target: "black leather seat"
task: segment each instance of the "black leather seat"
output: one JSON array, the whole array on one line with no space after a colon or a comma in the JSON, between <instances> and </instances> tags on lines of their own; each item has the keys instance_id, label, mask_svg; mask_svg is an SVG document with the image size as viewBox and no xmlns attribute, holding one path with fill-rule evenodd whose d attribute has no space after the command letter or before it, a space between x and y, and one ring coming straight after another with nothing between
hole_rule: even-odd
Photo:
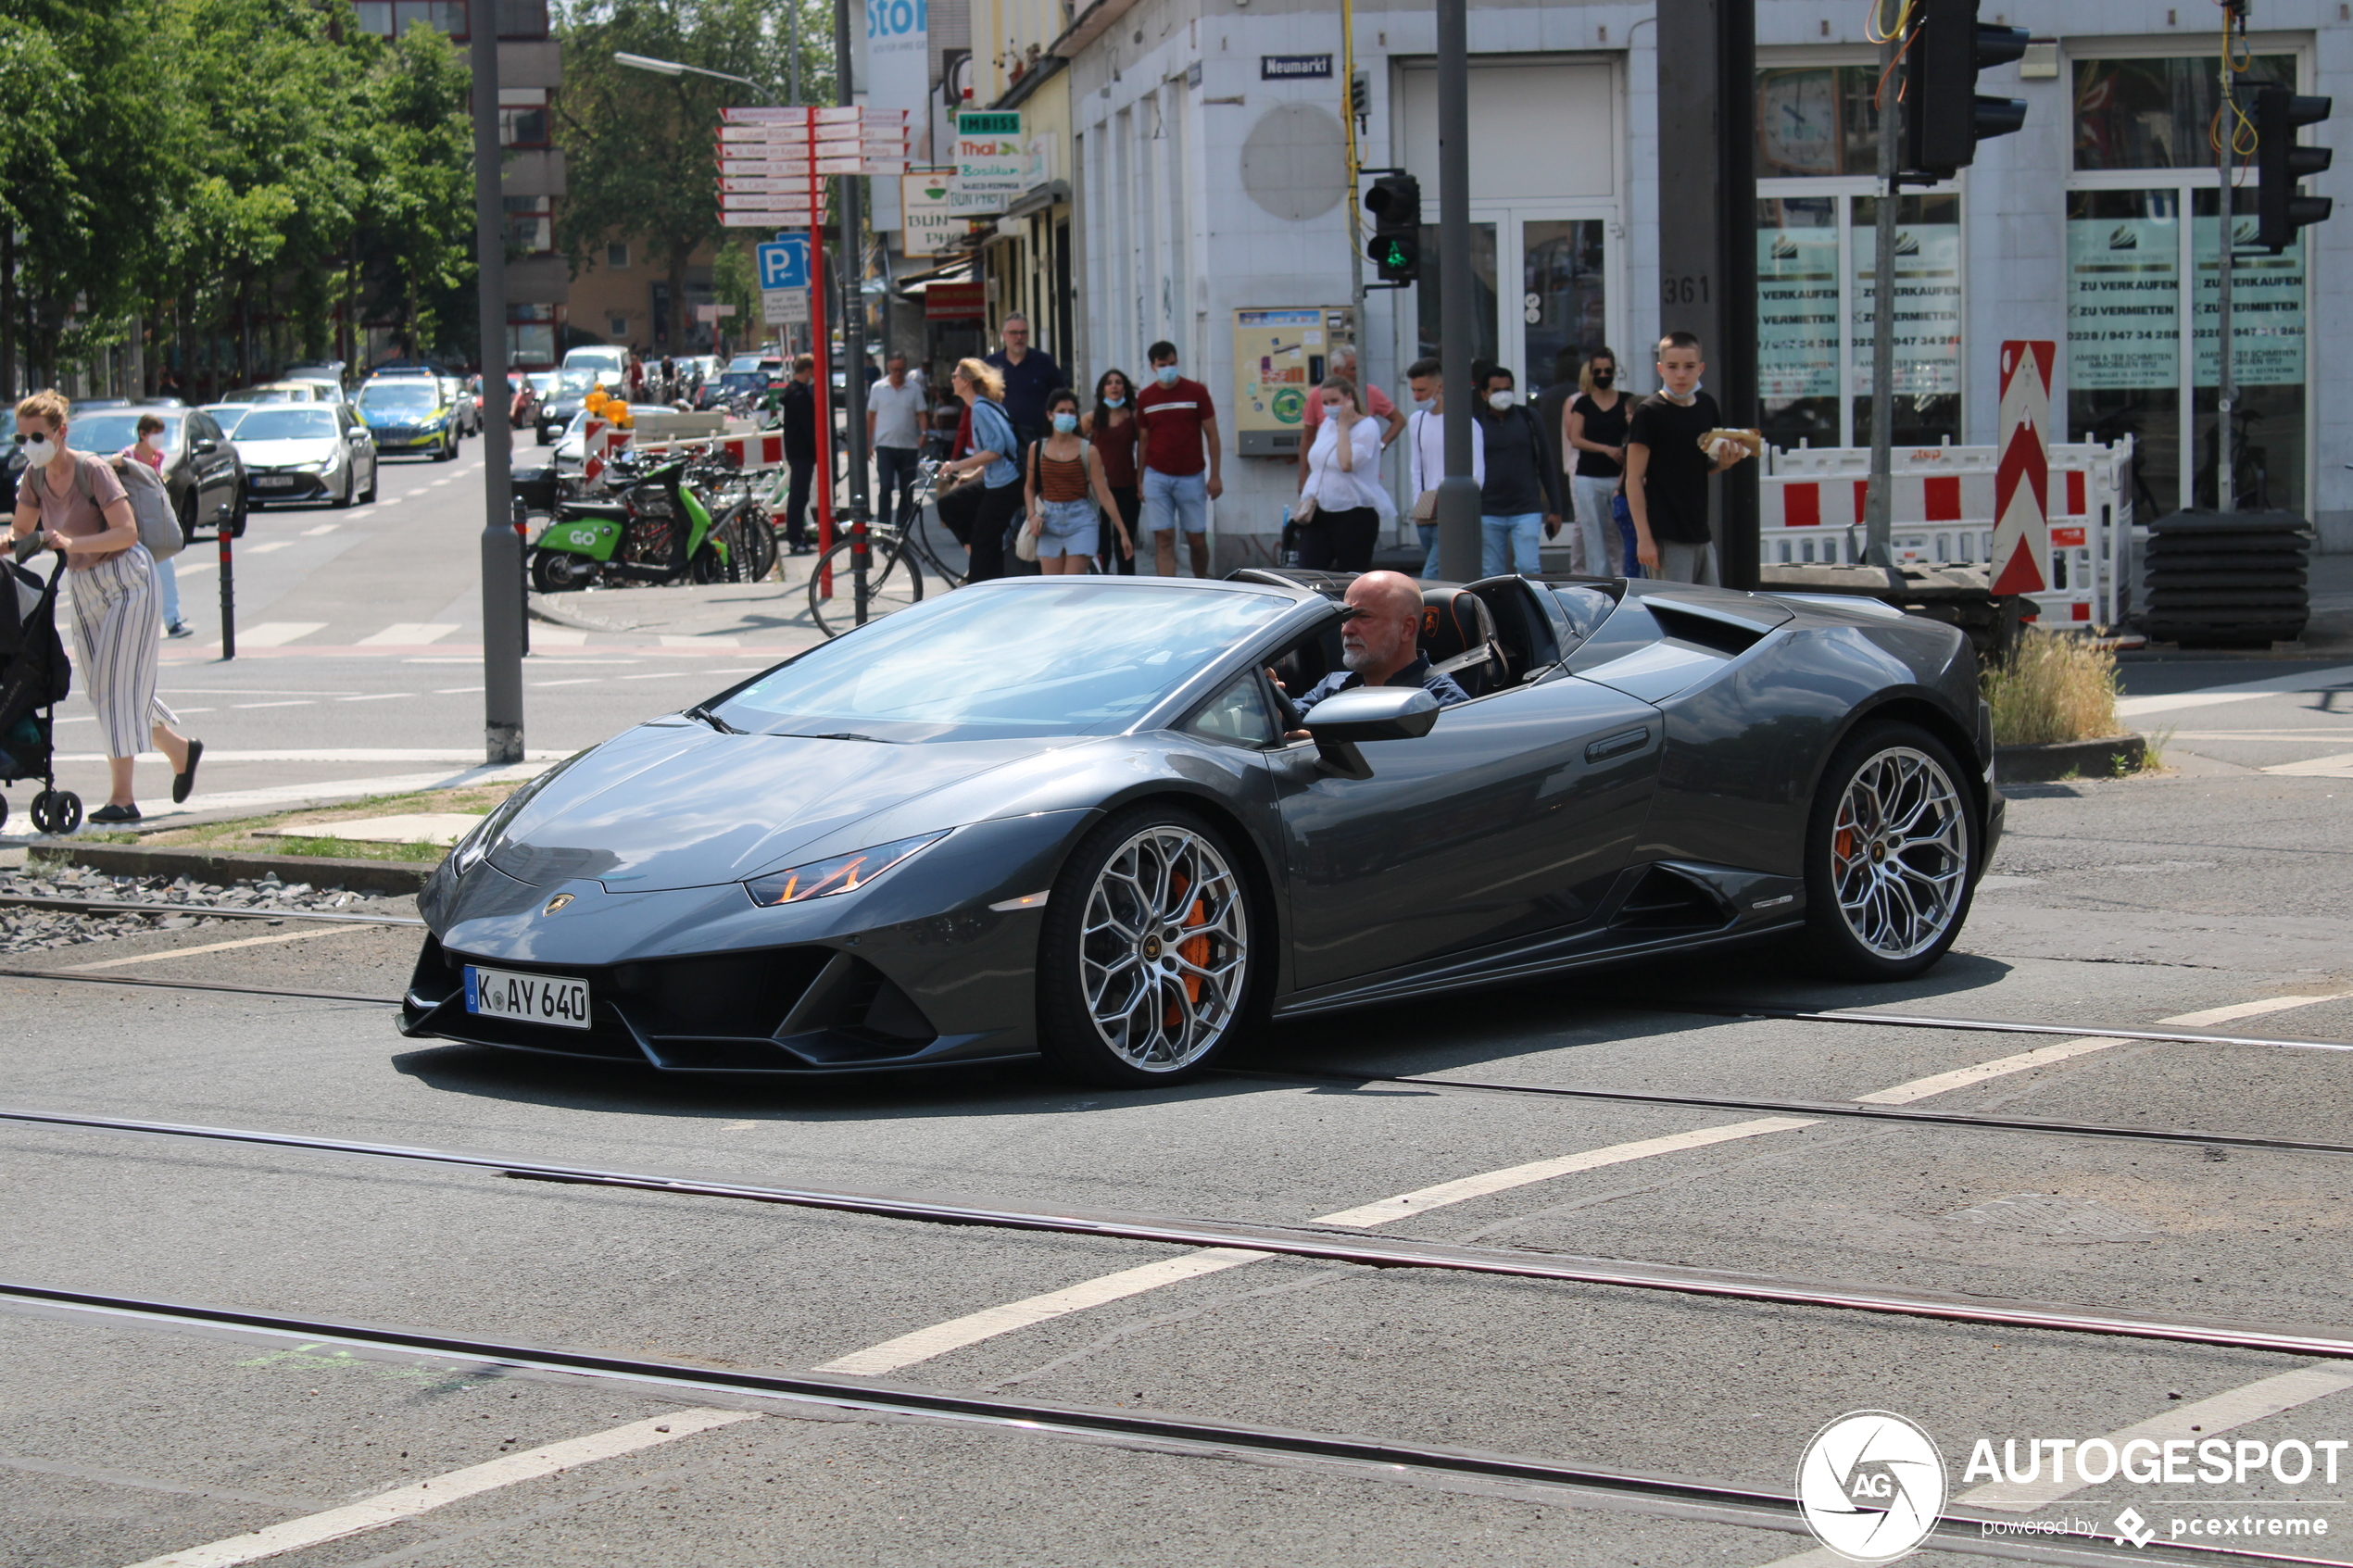
<instances>
[{"instance_id":1,"label":"black leather seat","mask_svg":"<svg viewBox=\"0 0 2353 1568\"><path fill-rule=\"evenodd\" d=\"M1510 679L1490 608L1476 595L1456 587L1425 589L1418 646L1435 668L1450 674L1467 695L1475 698L1503 688Z\"/></svg>"}]
</instances>

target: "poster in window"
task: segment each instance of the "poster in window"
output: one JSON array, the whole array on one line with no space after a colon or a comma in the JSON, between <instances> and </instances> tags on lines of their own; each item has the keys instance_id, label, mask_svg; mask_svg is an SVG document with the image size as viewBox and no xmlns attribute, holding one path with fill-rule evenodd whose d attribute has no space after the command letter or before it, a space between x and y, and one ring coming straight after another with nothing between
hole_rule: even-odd
<instances>
[{"instance_id":1,"label":"poster in window","mask_svg":"<svg viewBox=\"0 0 2353 1568\"><path fill-rule=\"evenodd\" d=\"M2300 237L2278 257L2247 253L2255 239L2256 218L2243 211L2235 220L2238 257L2233 275L2233 375L2238 385L2301 385L2306 378L2304 246ZM2197 386L2209 388L2218 384L2216 346L2219 307L2215 224L2208 217L2192 225L2196 272L2196 311L2193 323L2194 361Z\"/></svg>"},{"instance_id":2,"label":"poster in window","mask_svg":"<svg viewBox=\"0 0 2353 1568\"><path fill-rule=\"evenodd\" d=\"M1960 240L1957 221L1918 221L1907 219L1896 230L1893 322L1894 347L1894 395L1914 397L1957 394L1960 388L1959 336L1961 320ZM1854 393L1863 396L1872 393L1872 352L1876 324L1874 271L1876 239L1868 200L1854 202L1852 249L1856 271L1854 321ZM1948 197L1924 198L1930 219L1957 218L1957 205Z\"/></svg>"},{"instance_id":3,"label":"poster in window","mask_svg":"<svg viewBox=\"0 0 2353 1568\"><path fill-rule=\"evenodd\" d=\"M1758 230L1758 395L1769 401L1838 395L1838 232L1830 226L1760 226Z\"/></svg>"},{"instance_id":4,"label":"poster in window","mask_svg":"<svg viewBox=\"0 0 2353 1568\"><path fill-rule=\"evenodd\" d=\"M2176 387L2179 383L2179 223L2170 218L2075 218L2069 221L2069 387L2078 392Z\"/></svg>"}]
</instances>

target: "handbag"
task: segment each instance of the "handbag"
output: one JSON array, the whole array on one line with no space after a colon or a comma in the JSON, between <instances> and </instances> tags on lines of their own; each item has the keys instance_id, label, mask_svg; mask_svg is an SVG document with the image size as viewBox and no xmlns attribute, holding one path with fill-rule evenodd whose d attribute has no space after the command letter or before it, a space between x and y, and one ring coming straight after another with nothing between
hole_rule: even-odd
<instances>
[{"instance_id":1,"label":"handbag","mask_svg":"<svg viewBox=\"0 0 2353 1568\"><path fill-rule=\"evenodd\" d=\"M1026 508L1016 515L1013 526L1013 554L1023 562L1035 562L1038 558L1039 534L1030 527L1030 520ZM1028 464L1030 483L1034 491L1040 488L1039 467L1042 442L1033 441L1028 447Z\"/></svg>"},{"instance_id":2,"label":"handbag","mask_svg":"<svg viewBox=\"0 0 2353 1568\"><path fill-rule=\"evenodd\" d=\"M1436 508L1439 492L1434 488L1419 492L1411 508L1411 521L1417 524L1433 524L1436 521Z\"/></svg>"}]
</instances>

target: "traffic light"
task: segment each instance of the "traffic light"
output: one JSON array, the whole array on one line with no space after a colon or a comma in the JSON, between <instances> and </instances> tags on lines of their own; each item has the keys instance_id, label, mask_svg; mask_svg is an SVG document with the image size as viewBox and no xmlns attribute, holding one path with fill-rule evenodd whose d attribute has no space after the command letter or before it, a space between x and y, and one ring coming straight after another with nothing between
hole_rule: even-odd
<instances>
[{"instance_id":1,"label":"traffic light","mask_svg":"<svg viewBox=\"0 0 2353 1568\"><path fill-rule=\"evenodd\" d=\"M1905 169L1909 172L1942 181L1973 161L1978 141L2017 132L2022 127L2028 107L2023 100L1981 95L1975 91L1978 71L2020 58L2031 38L2026 29L1979 23L1977 0L1924 0L1923 14L1907 48L1905 101Z\"/></svg>"},{"instance_id":2,"label":"traffic light","mask_svg":"<svg viewBox=\"0 0 2353 1568\"><path fill-rule=\"evenodd\" d=\"M1417 178L1408 173L1395 171L1380 174L1365 199L1365 207L1374 215L1375 228L1366 254L1376 262L1380 282L1400 286L1417 282L1420 274L1421 200Z\"/></svg>"},{"instance_id":3,"label":"traffic light","mask_svg":"<svg viewBox=\"0 0 2353 1568\"><path fill-rule=\"evenodd\" d=\"M2298 129L2328 119L2333 100L2324 96L2296 95L2286 85L2268 84L2257 88L2254 118L2258 138L2259 193L2257 243L2276 255L2293 242L2298 228L2328 220L2333 207L2332 199L2297 194L2297 182L2330 169L2334 154L2328 149L2296 144Z\"/></svg>"}]
</instances>

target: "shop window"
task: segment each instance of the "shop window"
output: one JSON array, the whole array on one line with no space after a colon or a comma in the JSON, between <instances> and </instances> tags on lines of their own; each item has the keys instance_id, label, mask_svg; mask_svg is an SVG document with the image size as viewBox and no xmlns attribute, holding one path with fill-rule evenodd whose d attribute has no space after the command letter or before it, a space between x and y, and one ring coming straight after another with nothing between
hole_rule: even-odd
<instances>
[{"instance_id":1,"label":"shop window","mask_svg":"<svg viewBox=\"0 0 2353 1568\"><path fill-rule=\"evenodd\" d=\"M1839 213L1842 197L1825 195L1768 198L1758 203L1758 363L1762 424L1768 440L1781 447L1838 445L1843 441L1839 405L1841 304Z\"/></svg>"},{"instance_id":2,"label":"shop window","mask_svg":"<svg viewBox=\"0 0 2353 1568\"><path fill-rule=\"evenodd\" d=\"M1875 66L1856 65L1760 69L1756 82L1756 173L1759 179L1870 175L1877 170L1878 116L1871 103L1878 71Z\"/></svg>"},{"instance_id":3,"label":"shop window","mask_svg":"<svg viewBox=\"0 0 2353 1568\"><path fill-rule=\"evenodd\" d=\"M1897 445L1932 445L1944 439L1959 440L1961 308L1959 197L1951 192L1903 196L1897 215L1891 329L1894 346L1892 440ZM1872 370L1877 316L1874 307L1877 197L1855 197L1850 202L1854 282L1852 371L1854 445L1871 443Z\"/></svg>"},{"instance_id":4,"label":"shop window","mask_svg":"<svg viewBox=\"0 0 2353 1568\"><path fill-rule=\"evenodd\" d=\"M2074 70L2076 118L2074 168L2080 170L2153 169L2213 169L2217 156L2209 134L2219 103L2216 57L2208 56L2077 60ZM2265 81L2293 84L2296 78L2292 56L2255 56L2233 92L2243 107L2251 103L2253 86Z\"/></svg>"}]
</instances>

